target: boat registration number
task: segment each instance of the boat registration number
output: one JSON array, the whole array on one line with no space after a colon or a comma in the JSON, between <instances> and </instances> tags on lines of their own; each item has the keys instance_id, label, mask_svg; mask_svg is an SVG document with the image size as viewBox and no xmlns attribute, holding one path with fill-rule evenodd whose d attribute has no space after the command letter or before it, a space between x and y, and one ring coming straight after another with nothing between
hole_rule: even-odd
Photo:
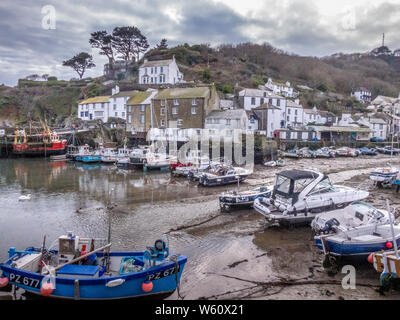
<instances>
[{"instance_id":1,"label":"boat registration number","mask_svg":"<svg viewBox=\"0 0 400 320\"><path fill-rule=\"evenodd\" d=\"M147 280L148 281L157 280L171 275L175 274L176 267L172 267L174 268L167 269L163 271L148 275ZM179 272L179 265L178 268L177 272Z\"/></svg>"},{"instance_id":2,"label":"boat registration number","mask_svg":"<svg viewBox=\"0 0 400 320\"><path fill-rule=\"evenodd\" d=\"M15 273L10 273L9 278L10 282L13 282L17 284L21 284L27 286L35 288L39 288L40 282L40 280L27 277L14 274Z\"/></svg>"}]
</instances>

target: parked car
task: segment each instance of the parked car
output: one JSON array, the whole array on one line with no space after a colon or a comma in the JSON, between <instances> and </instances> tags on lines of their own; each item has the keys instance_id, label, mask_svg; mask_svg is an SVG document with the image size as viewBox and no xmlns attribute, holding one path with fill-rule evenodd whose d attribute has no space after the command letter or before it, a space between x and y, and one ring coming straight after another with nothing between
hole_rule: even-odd
<instances>
[{"instance_id":1,"label":"parked car","mask_svg":"<svg viewBox=\"0 0 400 320\"><path fill-rule=\"evenodd\" d=\"M377 137L374 137L369 140L372 142L384 142L385 140L381 138Z\"/></svg>"}]
</instances>

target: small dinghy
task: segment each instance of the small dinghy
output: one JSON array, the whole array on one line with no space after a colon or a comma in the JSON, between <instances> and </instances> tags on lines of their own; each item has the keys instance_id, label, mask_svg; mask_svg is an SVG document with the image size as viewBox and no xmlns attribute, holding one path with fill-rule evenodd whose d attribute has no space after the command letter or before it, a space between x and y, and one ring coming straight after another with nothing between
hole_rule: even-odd
<instances>
[{"instance_id":1,"label":"small dinghy","mask_svg":"<svg viewBox=\"0 0 400 320\"><path fill-rule=\"evenodd\" d=\"M272 192L272 187L266 187L262 186L252 190L242 191L235 191L235 190L223 193L219 196L219 203L221 210L228 211L233 207L252 207L255 199L259 197L270 197Z\"/></svg>"},{"instance_id":2,"label":"small dinghy","mask_svg":"<svg viewBox=\"0 0 400 320\"><path fill-rule=\"evenodd\" d=\"M281 167L285 166L285 162L286 161L278 159L280 160L272 161L264 163L264 166L271 167Z\"/></svg>"},{"instance_id":3,"label":"small dinghy","mask_svg":"<svg viewBox=\"0 0 400 320\"><path fill-rule=\"evenodd\" d=\"M386 167L388 168L377 168L370 172L370 179L376 183L379 184L385 183L389 183L395 180L396 180L397 175L399 174L399 170L395 168L391 167Z\"/></svg>"},{"instance_id":4,"label":"small dinghy","mask_svg":"<svg viewBox=\"0 0 400 320\"><path fill-rule=\"evenodd\" d=\"M10 248L9 257L4 263L0 264L2 275L0 279L0 287L10 284L34 294L55 298L82 300L93 300L122 299L152 295L165 296L172 294L178 287L187 257L182 255L170 255L169 248L169 242L167 237L157 240L153 246L144 251L120 251L116 252L110 251L111 243L106 244L105 239L97 239L83 238L70 233L58 238L58 250L50 248L37 248L31 247L22 251L18 251L14 248ZM96 248L99 243L100 247Z\"/></svg>"},{"instance_id":5,"label":"small dinghy","mask_svg":"<svg viewBox=\"0 0 400 320\"><path fill-rule=\"evenodd\" d=\"M326 211L332 211L356 201L364 199L370 194L368 192L345 186L332 185L327 175L313 170L291 170L287 171L283 171L277 174L271 198L260 197L255 200L253 205L256 211L265 216L268 221L272 223L307 224L311 222L317 214Z\"/></svg>"}]
</instances>

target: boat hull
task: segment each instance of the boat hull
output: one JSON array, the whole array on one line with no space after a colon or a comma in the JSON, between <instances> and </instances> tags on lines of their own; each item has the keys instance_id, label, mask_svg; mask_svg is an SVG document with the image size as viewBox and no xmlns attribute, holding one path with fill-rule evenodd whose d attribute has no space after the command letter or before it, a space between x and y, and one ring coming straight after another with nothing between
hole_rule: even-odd
<instances>
[{"instance_id":1,"label":"boat hull","mask_svg":"<svg viewBox=\"0 0 400 320\"><path fill-rule=\"evenodd\" d=\"M391 242L391 239L385 239L377 241L366 243L351 243L343 241L334 241L329 239L325 239L325 247L326 251L330 254L335 256L350 257L356 257L354 256L362 257L366 257L372 253L385 251L389 250L386 245L387 242ZM319 250L324 251L323 249L321 237L315 237L315 242ZM397 238L396 241L398 246L400 246L400 238Z\"/></svg>"},{"instance_id":2,"label":"boat hull","mask_svg":"<svg viewBox=\"0 0 400 320\"><path fill-rule=\"evenodd\" d=\"M99 300L124 299L154 295L159 295L171 293L176 289L179 282L185 265L188 259L184 256L177 257L178 271L175 273L176 266L174 262L170 261L143 271L136 273L125 274L112 277L86 278L77 279L57 276L55 289L49 297L54 298L84 300ZM31 293L41 295L40 290L40 284L45 276L39 274L16 269L1 263L0 268L5 276L8 278L10 283ZM111 256L119 255L122 256L142 256L144 252L112 252ZM141 285L146 281L151 281L153 284L153 289L149 292L144 292ZM107 283L119 279L123 279L123 283L119 285L112 287L106 285Z\"/></svg>"}]
</instances>

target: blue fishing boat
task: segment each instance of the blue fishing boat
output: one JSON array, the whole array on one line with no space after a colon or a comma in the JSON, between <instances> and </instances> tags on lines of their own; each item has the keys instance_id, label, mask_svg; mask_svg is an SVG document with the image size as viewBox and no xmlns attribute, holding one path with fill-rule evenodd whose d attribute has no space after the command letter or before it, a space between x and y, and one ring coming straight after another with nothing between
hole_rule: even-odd
<instances>
[{"instance_id":1,"label":"blue fishing boat","mask_svg":"<svg viewBox=\"0 0 400 320\"><path fill-rule=\"evenodd\" d=\"M50 248L46 249L44 243L41 248L31 247L22 251L18 251L14 248L10 248L9 257L0 267L2 274L0 278L0 287L10 284L34 294L56 298L83 300L93 300L120 299L147 296L167 296L171 294L178 288L180 280L187 257L182 255L170 255L169 248L169 241L166 236L156 241L153 247L149 247L144 251L126 251L110 252L111 243L106 244L105 239L97 239L83 238L69 233L58 238L58 250ZM95 250L95 246L100 243L99 247ZM90 252L85 251L90 247Z\"/></svg>"},{"instance_id":2,"label":"blue fishing boat","mask_svg":"<svg viewBox=\"0 0 400 320\"><path fill-rule=\"evenodd\" d=\"M93 155L85 155L87 156L82 156L81 161L85 163L96 163L101 162L101 156Z\"/></svg>"}]
</instances>

